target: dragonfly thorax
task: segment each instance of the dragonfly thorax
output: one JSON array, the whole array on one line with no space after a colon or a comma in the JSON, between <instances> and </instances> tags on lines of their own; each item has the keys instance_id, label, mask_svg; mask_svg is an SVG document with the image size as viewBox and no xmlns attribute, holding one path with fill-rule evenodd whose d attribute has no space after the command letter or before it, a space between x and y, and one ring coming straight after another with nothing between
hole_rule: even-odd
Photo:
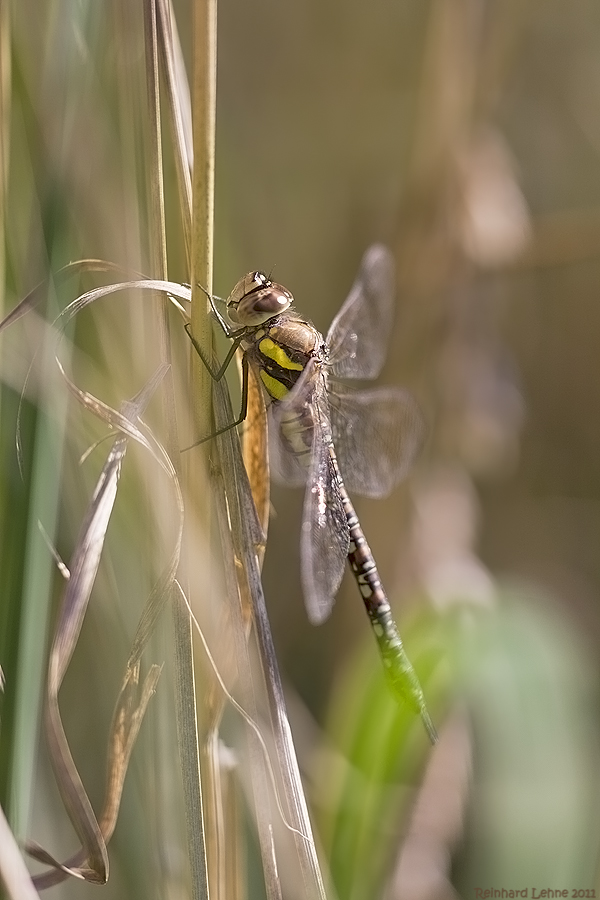
<instances>
[{"instance_id":1,"label":"dragonfly thorax","mask_svg":"<svg viewBox=\"0 0 600 900\"><path fill-rule=\"evenodd\" d=\"M289 309L293 302L293 295L281 285L273 282L262 272L255 271L249 273L239 280L227 299L227 309L229 317L234 324L246 327L254 327L264 323Z\"/></svg>"},{"instance_id":2,"label":"dragonfly thorax","mask_svg":"<svg viewBox=\"0 0 600 900\"><path fill-rule=\"evenodd\" d=\"M263 387L268 405L276 408L274 427L278 430L286 453L294 457L297 467L308 470L315 434L314 401L316 394L326 390L327 378L327 348L323 337L312 324L292 314L284 314L271 320L247 335L244 344L247 358ZM332 437L324 429L320 434L323 440L330 442Z\"/></svg>"},{"instance_id":3,"label":"dragonfly thorax","mask_svg":"<svg viewBox=\"0 0 600 900\"><path fill-rule=\"evenodd\" d=\"M314 360L322 366L326 361L326 350L322 335L309 323L292 315L283 314L267 321L263 326L250 331L242 343L250 363L255 370L271 402L282 400L294 386L310 361Z\"/></svg>"}]
</instances>

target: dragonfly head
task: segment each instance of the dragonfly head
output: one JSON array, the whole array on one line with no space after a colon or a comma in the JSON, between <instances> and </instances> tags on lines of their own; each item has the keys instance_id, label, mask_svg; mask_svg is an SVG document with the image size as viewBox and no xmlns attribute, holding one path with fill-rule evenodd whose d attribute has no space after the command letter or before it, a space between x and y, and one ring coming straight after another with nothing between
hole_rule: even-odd
<instances>
[{"instance_id":1,"label":"dragonfly head","mask_svg":"<svg viewBox=\"0 0 600 900\"><path fill-rule=\"evenodd\" d=\"M229 317L233 323L243 326L254 326L262 324L275 316L288 310L293 302L293 295L281 285L273 282L262 272L255 271L249 273L238 281L227 300L227 309Z\"/></svg>"}]
</instances>

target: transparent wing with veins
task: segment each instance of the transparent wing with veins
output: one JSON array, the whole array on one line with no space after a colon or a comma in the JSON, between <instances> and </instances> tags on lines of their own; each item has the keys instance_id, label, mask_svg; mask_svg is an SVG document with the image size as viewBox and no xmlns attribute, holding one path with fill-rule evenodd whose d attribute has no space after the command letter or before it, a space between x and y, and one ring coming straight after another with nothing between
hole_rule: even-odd
<instances>
[{"instance_id":1,"label":"transparent wing with veins","mask_svg":"<svg viewBox=\"0 0 600 900\"><path fill-rule=\"evenodd\" d=\"M269 407L269 453L272 472L279 482L286 486L299 487L306 485L310 467L309 454L313 445L312 435L307 439L306 452L299 455L292 450L289 438L290 430L295 429L301 433L304 428L312 430L314 421L313 404L315 390L323 378L314 359L308 363L293 389L284 399Z\"/></svg>"},{"instance_id":2,"label":"transparent wing with veins","mask_svg":"<svg viewBox=\"0 0 600 900\"><path fill-rule=\"evenodd\" d=\"M336 385L329 395L333 441L341 474L348 492L376 498L386 496L406 477L422 446L426 431L422 414L410 391L393 386L354 392L345 385Z\"/></svg>"},{"instance_id":3,"label":"transparent wing with veins","mask_svg":"<svg viewBox=\"0 0 600 900\"><path fill-rule=\"evenodd\" d=\"M349 294L330 327L326 341L329 348L329 363L334 377L372 379L379 375L385 359L392 325L395 290L395 267L391 252L384 245L372 245L364 254L358 274Z\"/></svg>"},{"instance_id":4,"label":"transparent wing with veins","mask_svg":"<svg viewBox=\"0 0 600 900\"><path fill-rule=\"evenodd\" d=\"M329 616L344 572L349 546L349 530L331 454L329 437L331 427L329 422L327 398L324 389L316 389L312 406L316 424L313 430L313 445L304 501L301 542L301 575L306 608L310 621L314 624L320 624Z\"/></svg>"},{"instance_id":5,"label":"transparent wing with veins","mask_svg":"<svg viewBox=\"0 0 600 900\"><path fill-rule=\"evenodd\" d=\"M354 391L332 379L328 393L329 371L337 378L375 378L382 368L391 329L394 297L394 265L391 253L384 246L374 245L366 253L351 291L329 330L326 343L329 349L326 372L322 362L314 360L307 365L291 393L270 409L270 451L274 473L287 485L306 485L301 543L301 558L303 590L309 618L319 624L329 615L342 578L349 546L349 532L332 455L334 451L348 491L374 497L387 495L407 473L422 445L425 429L420 410L409 392L396 387ZM298 430L292 447L294 428Z\"/></svg>"},{"instance_id":6,"label":"transparent wing with veins","mask_svg":"<svg viewBox=\"0 0 600 900\"><path fill-rule=\"evenodd\" d=\"M301 546L301 575L306 608L310 621L318 625L330 614L343 574L349 547L349 532L336 474L331 455L331 425L325 379L320 364L313 359L306 367L295 387L285 399L270 408L270 447L272 468L285 484L306 485L302 521ZM289 442L293 440L296 448L292 450Z\"/></svg>"}]
</instances>

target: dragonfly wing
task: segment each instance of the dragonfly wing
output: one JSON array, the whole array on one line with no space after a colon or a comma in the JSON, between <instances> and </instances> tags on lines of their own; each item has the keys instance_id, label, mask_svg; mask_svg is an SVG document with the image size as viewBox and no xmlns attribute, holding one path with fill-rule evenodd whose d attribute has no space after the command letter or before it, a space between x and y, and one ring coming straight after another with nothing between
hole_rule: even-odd
<instances>
[{"instance_id":1,"label":"dragonfly wing","mask_svg":"<svg viewBox=\"0 0 600 900\"><path fill-rule=\"evenodd\" d=\"M312 624L320 624L330 614L343 574L349 547L349 531L336 473L330 451L332 429L330 421L325 377L320 362L312 358L305 367L293 389L270 407L270 447L272 454L271 463L279 478L289 485L306 484L301 539L301 575L306 608Z\"/></svg>"},{"instance_id":2,"label":"dragonfly wing","mask_svg":"<svg viewBox=\"0 0 600 900\"><path fill-rule=\"evenodd\" d=\"M352 391L337 384L334 393L330 394L332 435L340 470L348 491L371 497L385 497L406 475L422 446L426 432L423 416L410 392L396 387L385 387L362 391Z\"/></svg>"},{"instance_id":3,"label":"dragonfly wing","mask_svg":"<svg viewBox=\"0 0 600 900\"><path fill-rule=\"evenodd\" d=\"M300 457L291 452L289 444L282 431L279 417L276 413L275 408L271 407L269 411L268 421L269 459L271 471L277 482L289 487L300 487L305 485L308 477L308 469Z\"/></svg>"},{"instance_id":4,"label":"dragonfly wing","mask_svg":"<svg viewBox=\"0 0 600 900\"><path fill-rule=\"evenodd\" d=\"M395 264L391 253L385 246L376 244L370 247L364 254L358 274L347 298L334 320L327 336L331 369L335 376L346 378L375 378L380 373L385 357L391 330L395 290Z\"/></svg>"},{"instance_id":5,"label":"dragonfly wing","mask_svg":"<svg viewBox=\"0 0 600 900\"><path fill-rule=\"evenodd\" d=\"M301 573L305 602L309 619L314 624L321 624L329 615L342 579L349 546L349 530L336 474L330 452L327 435L331 433L324 390L316 397L313 409L316 423L313 432L313 446L304 504L301 540Z\"/></svg>"},{"instance_id":6,"label":"dragonfly wing","mask_svg":"<svg viewBox=\"0 0 600 900\"><path fill-rule=\"evenodd\" d=\"M305 485L308 477L313 443L313 399L315 391L315 384L320 384L321 376L316 370L316 362L312 359L305 367L294 388L282 399L269 406L269 442L270 462L273 473L277 480L286 486L296 487Z\"/></svg>"}]
</instances>

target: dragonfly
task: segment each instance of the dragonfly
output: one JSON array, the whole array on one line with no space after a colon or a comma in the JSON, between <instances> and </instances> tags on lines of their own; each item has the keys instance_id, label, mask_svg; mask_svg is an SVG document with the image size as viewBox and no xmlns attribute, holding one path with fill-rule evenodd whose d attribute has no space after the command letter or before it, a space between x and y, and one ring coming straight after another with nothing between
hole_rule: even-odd
<instances>
[{"instance_id":1,"label":"dragonfly","mask_svg":"<svg viewBox=\"0 0 600 900\"><path fill-rule=\"evenodd\" d=\"M330 615L348 560L359 589L379 650L388 684L395 697L418 713L433 744L438 740L416 672L408 659L371 551L348 492L371 497L384 497L406 476L421 446L425 430L422 414L410 392L396 386L356 390L343 383L347 379L374 380L380 373L386 356L392 321L395 292L395 269L392 254L385 246L376 244L367 249L353 285L325 338L312 324L294 311L292 293L261 271L252 271L239 280L225 301L206 292L215 318L232 344L221 366L216 371L186 327L195 348L215 381L222 378L237 348L242 350L242 402L239 417L214 435L242 423L247 413L248 371L251 367L262 386L268 410L269 449L273 471L284 484L305 487L301 541L301 578L308 618L318 625ZM226 317L219 311L217 303L224 304Z\"/></svg>"}]
</instances>

